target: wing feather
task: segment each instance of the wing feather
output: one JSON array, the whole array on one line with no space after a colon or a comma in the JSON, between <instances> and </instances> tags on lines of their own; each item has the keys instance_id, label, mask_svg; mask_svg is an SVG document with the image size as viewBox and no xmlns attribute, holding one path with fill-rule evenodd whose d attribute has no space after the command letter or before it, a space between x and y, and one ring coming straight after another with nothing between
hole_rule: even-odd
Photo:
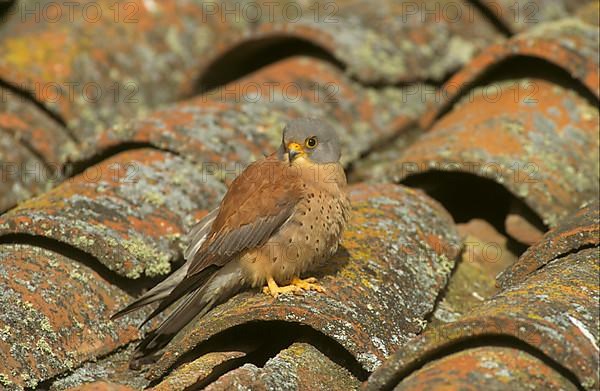
<instances>
[{"instance_id":1,"label":"wing feather","mask_svg":"<svg viewBox=\"0 0 600 391\"><path fill-rule=\"evenodd\" d=\"M215 218L218 213L218 208L215 208L200 220L192 229L189 234L190 242L184 254L187 262L161 282L128 305L124 308L113 315L110 319L115 319L147 305L163 299L170 295L175 288L186 276L191 262L189 261L198 250L206 239Z\"/></svg>"},{"instance_id":2,"label":"wing feather","mask_svg":"<svg viewBox=\"0 0 600 391\"><path fill-rule=\"evenodd\" d=\"M217 207L210 212L199 221L192 229L188 235L189 239L189 243L184 253L184 258L188 260L192 259L205 241L210 231L215 218L218 214L219 208Z\"/></svg>"},{"instance_id":3,"label":"wing feather","mask_svg":"<svg viewBox=\"0 0 600 391\"><path fill-rule=\"evenodd\" d=\"M303 191L302 183L299 176L290 171L290 166L286 163L279 160L273 155L252 164L239 176L232 183L219 208L206 240L196 251L190 253L194 259L189 269L188 276L197 273L211 265L221 266L243 251L261 246L278 230L293 213L296 206L302 197Z\"/></svg>"}]
</instances>

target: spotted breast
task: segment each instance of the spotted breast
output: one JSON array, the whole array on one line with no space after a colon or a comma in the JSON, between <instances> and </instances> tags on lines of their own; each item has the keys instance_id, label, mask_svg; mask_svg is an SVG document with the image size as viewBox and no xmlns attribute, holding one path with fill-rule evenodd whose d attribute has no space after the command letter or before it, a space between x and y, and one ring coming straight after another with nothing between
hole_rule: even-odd
<instances>
[{"instance_id":1,"label":"spotted breast","mask_svg":"<svg viewBox=\"0 0 600 391\"><path fill-rule=\"evenodd\" d=\"M247 268L250 279L249 283L255 287L263 286L270 275L277 283L283 284L289 282L292 277L314 270L336 252L345 226L349 217L350 203L345 193L346 179L342 166L336 163L331 165L325 169L321 168L318 172L307 167L302 172L304 183L303 196L292 215L280 229L263 247L245 254L240 261Z\"/></svg>"}]
</instances>

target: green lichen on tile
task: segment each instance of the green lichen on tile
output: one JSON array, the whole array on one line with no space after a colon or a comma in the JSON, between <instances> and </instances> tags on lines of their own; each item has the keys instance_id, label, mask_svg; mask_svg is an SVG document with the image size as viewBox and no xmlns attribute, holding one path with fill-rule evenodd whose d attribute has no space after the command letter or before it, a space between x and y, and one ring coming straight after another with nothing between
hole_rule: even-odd
<instances>
[{"instance_id":1,"label":"green lichen on tile","mask_svg":"<svg viewBox=\"0 0 600 391\"><path fill-rule=\"evenodd\" d=\"M15 383L11 382L9 376L3 373L0 373L0 384L1 384L7 387L11 386Z\"/></svg>"},{"instance_id":2,"label":"green lichen on tile","mask_svg":"<svg viewBox=\"0 0 600 391\"><path fill-rule=\"evenodd\" d=\"M444 254L442 254L437 257L435 257L436 261L439 263L440 267L440 271L442 275L449 277L450 274L453 269L455 264L455 260L451 260Z\"/></svg>"},{"instance_id":3,"label":"green lichen on tile","mask_svg":"<svg viewBox=\"0 0 600 391\"><path fill-rule=\"evenodd\" d=\"M52 349L44 337L42 337L37 341L36 345L37 349L41 352L45 354L48 354L52 356L56 356L55 355Z\"/></svg>"},{"instance_id":4,"label":"green lichen on tile","mask_svg":"<svg viewBox=\"0 0 600 391\"><path fill-rule=\"evenodd\" d=\"M69 275L70 277L83 283L88 283L89 281L87 276L79 271L78 268L72 268L74 269L70 270Z\"/></svg>"},{"instance_id":5,"label":"green lichen on tile","mask_svg":"<svg viewBox=\"0 0 600 391\"><path fill-rule=\"evenodd\" d=\"M78 235L73 238L73 243L76 247L81 248L90 248L95 245L95 240L92 238L88 236L80 235ZM47 235L50 236L52 235Z\"/></svg>"},{"instance_id":6,"label":"green lichen on tile","mask_svg":"<svg viewBox=\"0 0 600 391\"><path fill-rule=\"evenodd\" d=\"M133 266L132 269L126 272L126 277L133 279L138 279L143 273L147 276L152 277L169 273L171 269L170 260L170 256L160 252L151 245L139 238L132 238L121 241L121 245L135 257L139 263Z\"/></svg>"},{"instance_id":7,"label":"green lichen on tile","mask_svg":"<svg viewBox=\"0 0 600 391\"><path fill-rule=\"evenodd\" d=\"M64 374L55 380L50 387L50 391L61 391L73 388L86 383L97 381L107 381L127 385L135 389L143 389L148 386L148 381L144 377L144 371L139 371L129 370L127 364L133 352L134 344L130 344L124 348L115 350L106 356L93 361L87 362L79 366Z\"/></svg>"},{"instance_id":8,"label":"green lichen on tile","mask_svg":"<svg viewBox=\"0 0 600 391\"><path fill-rule=\"evenodd\" d=\"M161 193L155 192L149 192L144 195L144 201L150 203L155 206L159 207L165 204L165 198Z\"/></svg>"},{"instance_id":9,"label":"green lichen on tile","mask_svg":"<svg viewBox=\"0 0 600 391\"><path fill-rule=\"evenodd\" d=\"M43 318L40 323L40 328L51 336L55 338L56 336L56 334L52 326L47 318Z\"/></svg>"}]
</instances>

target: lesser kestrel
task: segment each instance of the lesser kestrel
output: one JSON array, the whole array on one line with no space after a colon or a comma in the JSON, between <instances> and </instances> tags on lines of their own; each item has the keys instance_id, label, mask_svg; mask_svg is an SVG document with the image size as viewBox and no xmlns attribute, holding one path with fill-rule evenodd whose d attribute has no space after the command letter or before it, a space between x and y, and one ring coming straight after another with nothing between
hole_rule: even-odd
<instances>
[{"instance_id":1,"label":"lesser kestrel","mask_svg":"<svg viewBox=\"0 0 600 391\"><path fill-rule=\"evenodd\" d=\"M118 317L153 302L160 301L159 307L147 318L145 323L174 303L179 302L168 317L137 346L133 362L150 355L164 347L178 331L198 315L202 316L243 289L264 286L263 291L277 298L279 294L309 290L324 291L314 278L300 279L300 276L312 271L336 252L349 215L350 204L345 192L346 180L343 168L339 162L341 153L339 141L335 131L325 122L315 119L303 118L289 122L283 132L282 144L276 152L251 164L232 183L219 206L194 226L189 235L190 242L184 254L186 263L165 280L112 317Z\"/></svg>"}]
</instances>

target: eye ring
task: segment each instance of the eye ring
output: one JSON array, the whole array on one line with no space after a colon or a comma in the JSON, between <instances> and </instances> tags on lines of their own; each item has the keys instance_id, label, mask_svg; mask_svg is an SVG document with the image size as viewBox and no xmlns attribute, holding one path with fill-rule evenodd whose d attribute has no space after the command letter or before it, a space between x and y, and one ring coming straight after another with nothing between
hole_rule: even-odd
<instances>
[{"instance_id":1,"label":"eye ring","mask_svg":"<svg viewBox=\"0 0 600 391\"><path fill-rule=\"evenodd\" d=\"M316 137L315 136L311 136L313 137L310 137L305 140L305 144L307 148L311 149L315 148L318 144L318 141Z\"/></svg>"}]
</instances>

